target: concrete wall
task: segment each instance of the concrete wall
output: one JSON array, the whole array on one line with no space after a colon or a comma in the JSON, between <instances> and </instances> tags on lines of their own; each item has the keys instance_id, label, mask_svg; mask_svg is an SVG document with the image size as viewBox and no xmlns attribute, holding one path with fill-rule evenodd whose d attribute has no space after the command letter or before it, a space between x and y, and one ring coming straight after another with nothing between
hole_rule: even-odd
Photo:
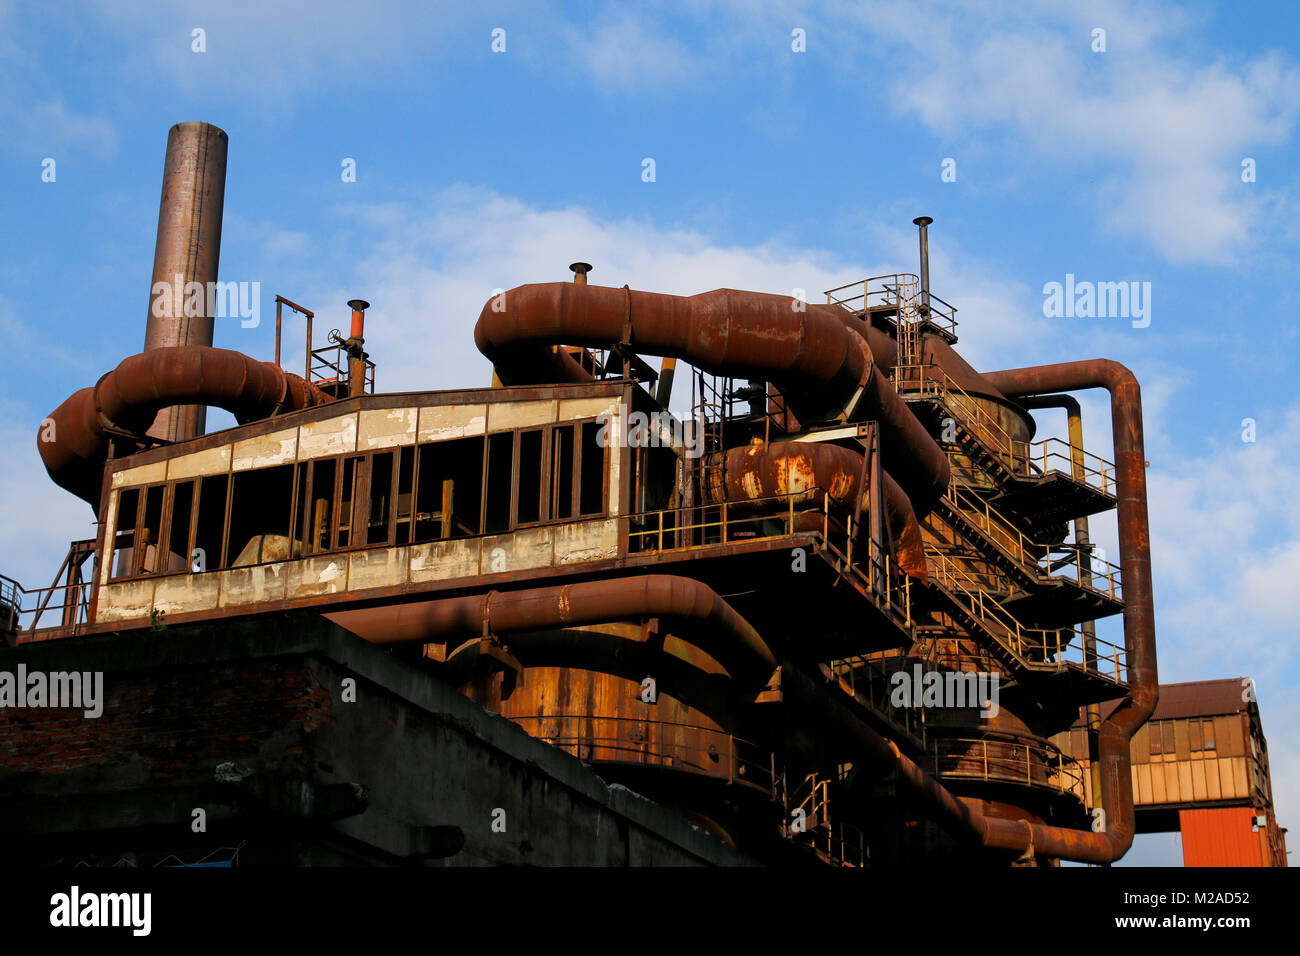
<instances>
[{"instance_id":1,"label":"concrete wall","mask_svg":"<svg viewBox=\"0 0 1300 956\"><path fill-rule=\"evenodd\" d=\"M623 788L607 786L588 766L479 707L424 669L356 638L319 617L283 615L272 619L216 622L0 649L0 672L103 671L103 715L89 719L78 709L11 707L0 711L0 791L9 810L0 819L0 863L109 861L120 854L194 854L208 845L242 845L244 863L378 863L566 865L741 865L753 862L667 810ZM206 812L207 833L193 833L193 809Z\"/></svg>"}]
</instances>

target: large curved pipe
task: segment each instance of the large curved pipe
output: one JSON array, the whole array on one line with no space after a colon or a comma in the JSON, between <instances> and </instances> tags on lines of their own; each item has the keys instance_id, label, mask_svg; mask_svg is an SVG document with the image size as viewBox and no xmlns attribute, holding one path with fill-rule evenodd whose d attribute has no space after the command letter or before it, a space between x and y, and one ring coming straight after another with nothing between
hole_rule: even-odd
<instances>
[{"instance_id":1,"label":"large curved pipe","mask_svg":"<svg viewBox=\"0 0 1300 956\"><path fill-rule=\"evenodd\" d=\"M713 499L734 502L796 494L796 505L809 504L820 505L826 497L833 508L858 508L866 488L859 483L863 473L863 456L854 450L827 443L799 442L756 443L731 449L725 453L724 467L714 472L721 487L707 489ZM910 501L901 488L887 473L881 471L881 493L885 525L894 544L899 567L907 574L924 582L927 571L920 528Z\"/></svg>"},{"instance_id":2,"label":"large curved pipe","mask_svg":"<svg viewBox=\"0 0 1300 956\"><path fill-rule=\"evenodd\" d=\"M109 439L125 434L143 436L160 409L176 405L214 405L230 411L242 423L329 402L330 397L298 376L235 351L200 346L158 348L126 358L95 385L78 391L60 405L42 427L37 446L51 479L98 509Z\"/></svg>"},{"instance_id":3,"label":"large curved pipe","mask_svg":"<svg viewBox=\"0 0 1300 956\"><path fill-rule=\"evenodd\" d=\"M1010 398L1096 387L1110 391L1114 434L1121 558L1127 596L1124 623L1131 692L1102 725L1099 736L1102 805L1106 819L1104 832L1092 832L986 817L954 795L839 702L834 702L796 669L782 669L783 686L804 707L814 710L856 745L855 755L867 766L882 772L895 772L900 783L920 801L929 816L953 834L988 849L1033 854L1102 865L1120 858L1131 846L1135 830L1130 761L1131 737L1155 710L1158 694L1140 387L1129 369L1107 359L987 373L990 383Z\"/></svg>"},{"instance_id":4,"label":"large curved pipe","mask_svg":"<svg viewBox=\"0 0 1300 956\"><path fill-rule=\"evenodd\" d=\"M755 629L719 595L702 582L680 576L653 574L525 590L498 592L337 612L324 616L374 644L421 643L496 634L583 625L656 616L695 621L703 625L689 638L743 684L761 687L776 667L776 658Z\"/></svg>"},{"instance_id":5,"label":"large curved pipe","mask_svg":"<svg viewBox=\"0 0 1300 956\"><path fill-rule=\"evenodd\" d=\"M560 282L520 286L486 302L475 328L475 342L481 352L492 361L503 384L528 384L573 379L577 363L555 346L559 344L598 347L625 341L638 351L680 359L711 373L773 381L800 420L807 424L840 420L856 415L877 419L882 425L882 456L887 468L911 498L916 514L923 518L947 487L950 469L945 454L874 364L868 340L837 315L836 307L809 305L796 312L788 296L722 289L687 297Z\"/></svg>"},{"instance_id":6,"label":"large curved pipe","mask_svg":"<svg viewBox=\"0 0 1300 956\"><path fill-rule=\"evenodd\" d=\"M1093 833L990 819L984 841L1022 843L1030 839L1037 852L1083 862L1108 863L1122 856L1131 845L1135 830L1130 761L1131 738L1153 713L1159 694L1157 670L1140 385L1131 371L1115 361L1100 359L986 373L985 378L1010 398L1099 387L1110 392L1116 473L1119 546L1126 601L1123 618L1130 687L1129 695L1102 724L1098 738L1102 804L1106 818L1106 831Z\"/></svg>"}]
</instances>

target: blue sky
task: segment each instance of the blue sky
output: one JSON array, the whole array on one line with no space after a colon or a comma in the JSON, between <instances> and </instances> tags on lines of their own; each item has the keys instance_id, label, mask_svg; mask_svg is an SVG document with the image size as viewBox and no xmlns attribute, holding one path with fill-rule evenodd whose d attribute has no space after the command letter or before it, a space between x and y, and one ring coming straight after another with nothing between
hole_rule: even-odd
<instances>
[{"instance_id":1,"label":"blue sky","mask_svg":"<svg viewBox=\"0 0 1300 956\"><path fill-rule=\"evenodd\" d=\"M1300 403L1296 396L1297 123L1300 53L1292 3L697 3L478 4L295 2L18 4L0 1L0 193L0 328L9 344L11 370L0 389L0 486L7 511L0 525L0 570L34 587L47 584L70 539L88 533L89 510L43 476L33 435L49 410L142 346L164 150L172 123L205 119L230 134L221 279L262 283L262 325L218 322L215 344L270 359L276 292L316 310L318 333L345 324L349 297L371 300L367 340L383 390L483 385L491 372L472 346L472 325L492 289L566 278L571 260L593 262L592 282L687 294L724 286L808 295L870 275L915 269L914 216L930 214L933 289L960 309L960 351L982 369L1103 356L1129 364L1144 386L1161 680L1254 676L1258 685L1282 826L1300 822L1300 657L1295 650L1295 591L1300 564ZM1151 282L1151 325L1139 329L1123 318L1046 318L1042 286L1070 273L1080 280ZM1104 393L1084 395L1089 450L1110 454ZM1176 837L1140 840L1130 862L1177 862ZM1113 522L1096 522L1094 534L1115 561ZM343 159L356 160L357 182L342 182ZM493 29L505 30L505 53L491 51ZM193 52L192 30L205 30L206 52ZM42 182L44 159L55 159L56 181ZM1241 440L1245 418L1256 421L1256 441ZM642 181L643 159L655 160L655 182ZM956 181L940 179L944 159L955 161ZM1106 52L1093 52L1095 28L1105 29ZM1245 158L1255 160L1256 181L1242 182ZM792 51L793 30L804 30L806 51Z\"/></svg>"}]
</instances>

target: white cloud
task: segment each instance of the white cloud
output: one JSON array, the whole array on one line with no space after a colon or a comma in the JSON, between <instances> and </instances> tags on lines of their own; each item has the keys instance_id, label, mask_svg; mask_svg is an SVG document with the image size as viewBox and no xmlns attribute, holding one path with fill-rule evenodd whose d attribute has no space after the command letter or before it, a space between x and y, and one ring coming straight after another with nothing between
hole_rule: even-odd
<instances>
[{"instance_id":1,"label":"white cloud","mask_svg":"<svg viewBox=\"0 0 1300 956\"><path fill-rule=\"evenodd\" d=\"M590 31L573 28L565 29L566 40L576 59L599 85L597 89L634 87L645 88L653 84L677 84L699 80L702 73L710 68L710 64L690 51L683 43L664 32L655 32L647 27L638 15L626 13L615 19L610 19Z\"/></svg>"},{"instance_id":2,"label":"white cloud","mask_svg":"<svg viewBox=\"0 0 1300 956\"><path fill-rule=\"evenodd\" d=\"M1266 54L1240 66L1221 59L1205 66L1167 53L1159 41L1185 28L1167 5L1104 4L1085 12L1074 5L1038 4L1029 18L1017 6L1000 14L940 4L902 14L894 5L862 11L844 7L842 15L872 34L893 33L911 55L900 55L892 87L895 104L956 144L977 143L1000 131L1009 133L1008 148L1027 149L1041 176L1072 166L1100 163L1103 169L1102 222L1121 234L1137 236L1174 263L1234 261L1248 241L1258 239L1263 187L1242 184L1240 159L1289 137L1300 102L1300 69L1277 54ZM1091 52L1091 27L1107 24L1107 53Z\"/></svg>"},{"instance_id":3,"label":"white cloud","mask_svg":"<svg viewBox=\"0 0 1300 956\"><path fill-rule=\"evenodd\" d=\"M846 121L857 121L852 105L880 121L882 101L897 114L914 117L944 139L954 156L1001 157L1002 178L1043 180L1072 175L1081 167L1097 174L1096 215L1104 229L1147 243L1169 262L1227 264L1289 226L1265 212L1284 199L1283 187L1241 183L1241 159L1286 142L1300 107L1300 68L1278 52L1247 59L1201 56L1205 26L1169 4L1109 0L1092 4L1028 3L999 8L970 3L835 3L815 8L729 0L703 5L663 3L632 15L605 4L585 17L503 1L474 12L377 0L360 13L351 2L231 3L218 8L192 0L159 13L152 3L99 4L100 16L126 38L126 62L165 75L184 88L282 103L305 91L403 76L433 49L443 58L489 55L488 16L507 27L508 55L533 71L577 71L601 90L676 95L684 85L743 83L759 70L787 72L797 56L789 52L789 32L795 24L808 29L809 56L828 64L850 96ZM208 53L191 53L189 31L197 25L208 31ZM1091 52L1091 30L1101 24L1107 31L1107 53ZM67 125L88 138L104 133L91 117ZM861 91L864 63L889 65L873 73L872 92ZM771 126L774 118L756 106L755 121ZM49 100L47 112L65 107Z\"/></svg>"},{"instance_id":4,"label":"white cloud","mask_svg":"<svg viewBox=\"0 0 1300 956\"><path fill-rule=\"evenodd\" d=\"M1300 404L1278 415L1260 418L1257 443L1228 440L1210 442L1197 451L1167 450L1149 474L1152 556L1161 680L1167 682L1245 675L1256 680L1273 765L1275 798L1283 826L1300 818L1300 736L1296 732L1298 712L1291 690L1297 664L1294 583L1300 576L1300 507L1293 490L1300 485Z\"/></svg>"},{"instance_id":5,"label":"white cloud","mask_svg":"<svg viewBox=\"0 0 1300 956\"><path fill-rule=\"evenodd\" d=\"M860 86L870 65L887 64L873 73L872 85L887 84L885 100L896 114L914 117L943 139L948 156L978 156L1022 181L1062 179L1081 167L1098 173L1097 217L1106 230L1142 241L1172 263L1229 263L1273 233L1285 234L1286 220L1264 226L1264 212L1286 189L1241 183L1241 159L1288 141L1300 106L1300 71L1291 58L1271 52L1247 59L1200 54L1206 43L1204 22L1167 3L1131 2L1056 3L1051 0L1004 5L966 2L842 2L796 11L783 3L719 2L740 25L730 31L732 56L713 58L718 67L734 68L736 46L752 54L796 23L808 27L809 56L825 57L845 87ZM860 95L861 112L882 123L876 95ZM1092 30L1101 25L1107 32L1107 52L1092 52Z\"/></svg>"},{"instance_id":6,"label":"white cloud","mask_svg":"<svg viewBox=\"0 0 1300 956\"><path fill-rule=\"evenodd\" d=\"M571 280L568 264L579 259L593 263L592 283L687 295L726 287L783 294L802 288L810 302L825 302L823 291L866 276L915 270L916 238L911 230L869 226L876 254L872 263L853 262L824 250L794 248L773 242L750 246L724 245L700 230L633 219L598 219L579 208L544 209L487 190L458 186L412 202L351 205L338 209L338 219L355 232L346 239L349 248L369 250L344 275L287 284L303 294L291 296L319 313L317 327L327 329L346 321L345 300L360 294L374 304L367 317L367 347L378 364L382 389L471 387L489 381L491 369L473 345L473 324L494 290L534 282ZM1029 286L996 277L996 269L946 244L932 254L934 270L961 309L962 352L979 367L998 367L1025 362L1023 343L1049 341L1051 326L1041 313L1041 299Z\"/></svg>"}]
</instances>

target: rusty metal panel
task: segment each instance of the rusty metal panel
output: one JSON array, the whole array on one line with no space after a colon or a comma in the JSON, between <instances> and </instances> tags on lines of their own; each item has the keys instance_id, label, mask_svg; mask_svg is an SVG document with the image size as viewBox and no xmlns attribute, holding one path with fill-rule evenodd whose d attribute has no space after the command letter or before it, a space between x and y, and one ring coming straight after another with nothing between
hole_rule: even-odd
<instances>
[{"instance_id":1,"label":"rusty metal panel","mask_svg":"<svg viewBox=\"0 0 1300 956\"><path fill-rule=\"evenodd\" d=\"M1189 761L1190 779L1192 798L1198 802L1208 800L1208 791L1205 761L1201 760Z\"/></svg>"},{"instance_id":2,"label":"rusty metal panel","mask_svg":"<svg viewBox=\"0 0 1300 956\"><path fill-rule=\"evenodd\" d=\"M1248 731L1248 721L1244 718L1237 718L1226 716L1221 716L1214 719L1216 739L1216 744L1220 751L1227 756L1234 757L1245 756L1248 752L1246 737Z\"/></svg>"},{"instance_id":3,"label":"rusty metal panel","mask_svg":"<svg viewBox=\"0 0 1300 956\"><path fill-rule=\"evenodd\" d=\"M1153 791L1152 774L1150 764L1141 764L1134 768L1136 783L1137 803L1151 803L1155 802ZM1087 779L1091 791L1091 775Z\"/></svg>"},{"instance_id":4,"label":"rusty metal panel","mask_svg":"<svg viewBox=\"0 0 1300 956\"><path fill-rule=\"evenodd\" d=\"M1180 810L1179 817L1185 867L1254 867L1266 865L1261 850L1260 834L1251 830L1256 811L1248 807Z\"/></svg>"},{"instance_id":5,"label":"rusty metal panel","mask_svg":"<svg viewBox=\"0 0 1300 956\"><path fill-rule=\"evenodd\" d=\"M1160 702L1152 719L1172 719L1233 714L1245 711L1249 705L1242 700L1243 678L1229 678L1217 680L1190 682L1162 685Z\"/></svg>"},{"instance_id":6,"label":"rusty metal panel","mask_svg":"<svg viewBox=\"0 0 1300 956\"><path fill-rule=\"evenodd\" d=\"M1234 798L1248 798L1251 792L1252 776L1246 757L1235 757L1231 759L1233 778Z\"/></svg>"},{"instance_id":7,"label":"rusty metal panel","mask_svg":"<svg viewBox=\"0 0 1300 956\"><path fill-rule=\"evenodd\" d=\"M1177 789L1179 802L1189 802L1195 799L1192 781L1192 774L1189 760L1180 760L1175 763L1177 770Z\"/></svg>"},{"instance_id":8,"label":"rusty metal panel","mask_svg":"<svg viewBox=\"0 0 1300 956\"><path fill-rule=\"evenodd\" d=\"M1139 728L1135 733L1131 745L1131 761L1136 764L1142 764L1150 762L1150 747L1149 730L1150 724L1148 723Z\"/></svg>"},{"instance_id":9,"label":"rusty metal panel","mask_svg":"<svg viewBox=\"0 0 1300 956\"><path fill-rule=\"evenodd\" d=\"M1169 801L1166 785L1167 779L1164 764L1151 764L1151 803L1163 803Z\"/></svg>"},{"instance_id":10,"label":"rusty metal panel","mask_svg":"<svg viewBox=\"0 0 1300 956\"><path fill-rule=\"evenodd\" d=\"M1222 760L1218 758L1209 758L1204 761L1206 784L1206 799L1216 801L1224 798L1223 790L1221 784L1221 772Z\"/></svg>"}]
</instances>

